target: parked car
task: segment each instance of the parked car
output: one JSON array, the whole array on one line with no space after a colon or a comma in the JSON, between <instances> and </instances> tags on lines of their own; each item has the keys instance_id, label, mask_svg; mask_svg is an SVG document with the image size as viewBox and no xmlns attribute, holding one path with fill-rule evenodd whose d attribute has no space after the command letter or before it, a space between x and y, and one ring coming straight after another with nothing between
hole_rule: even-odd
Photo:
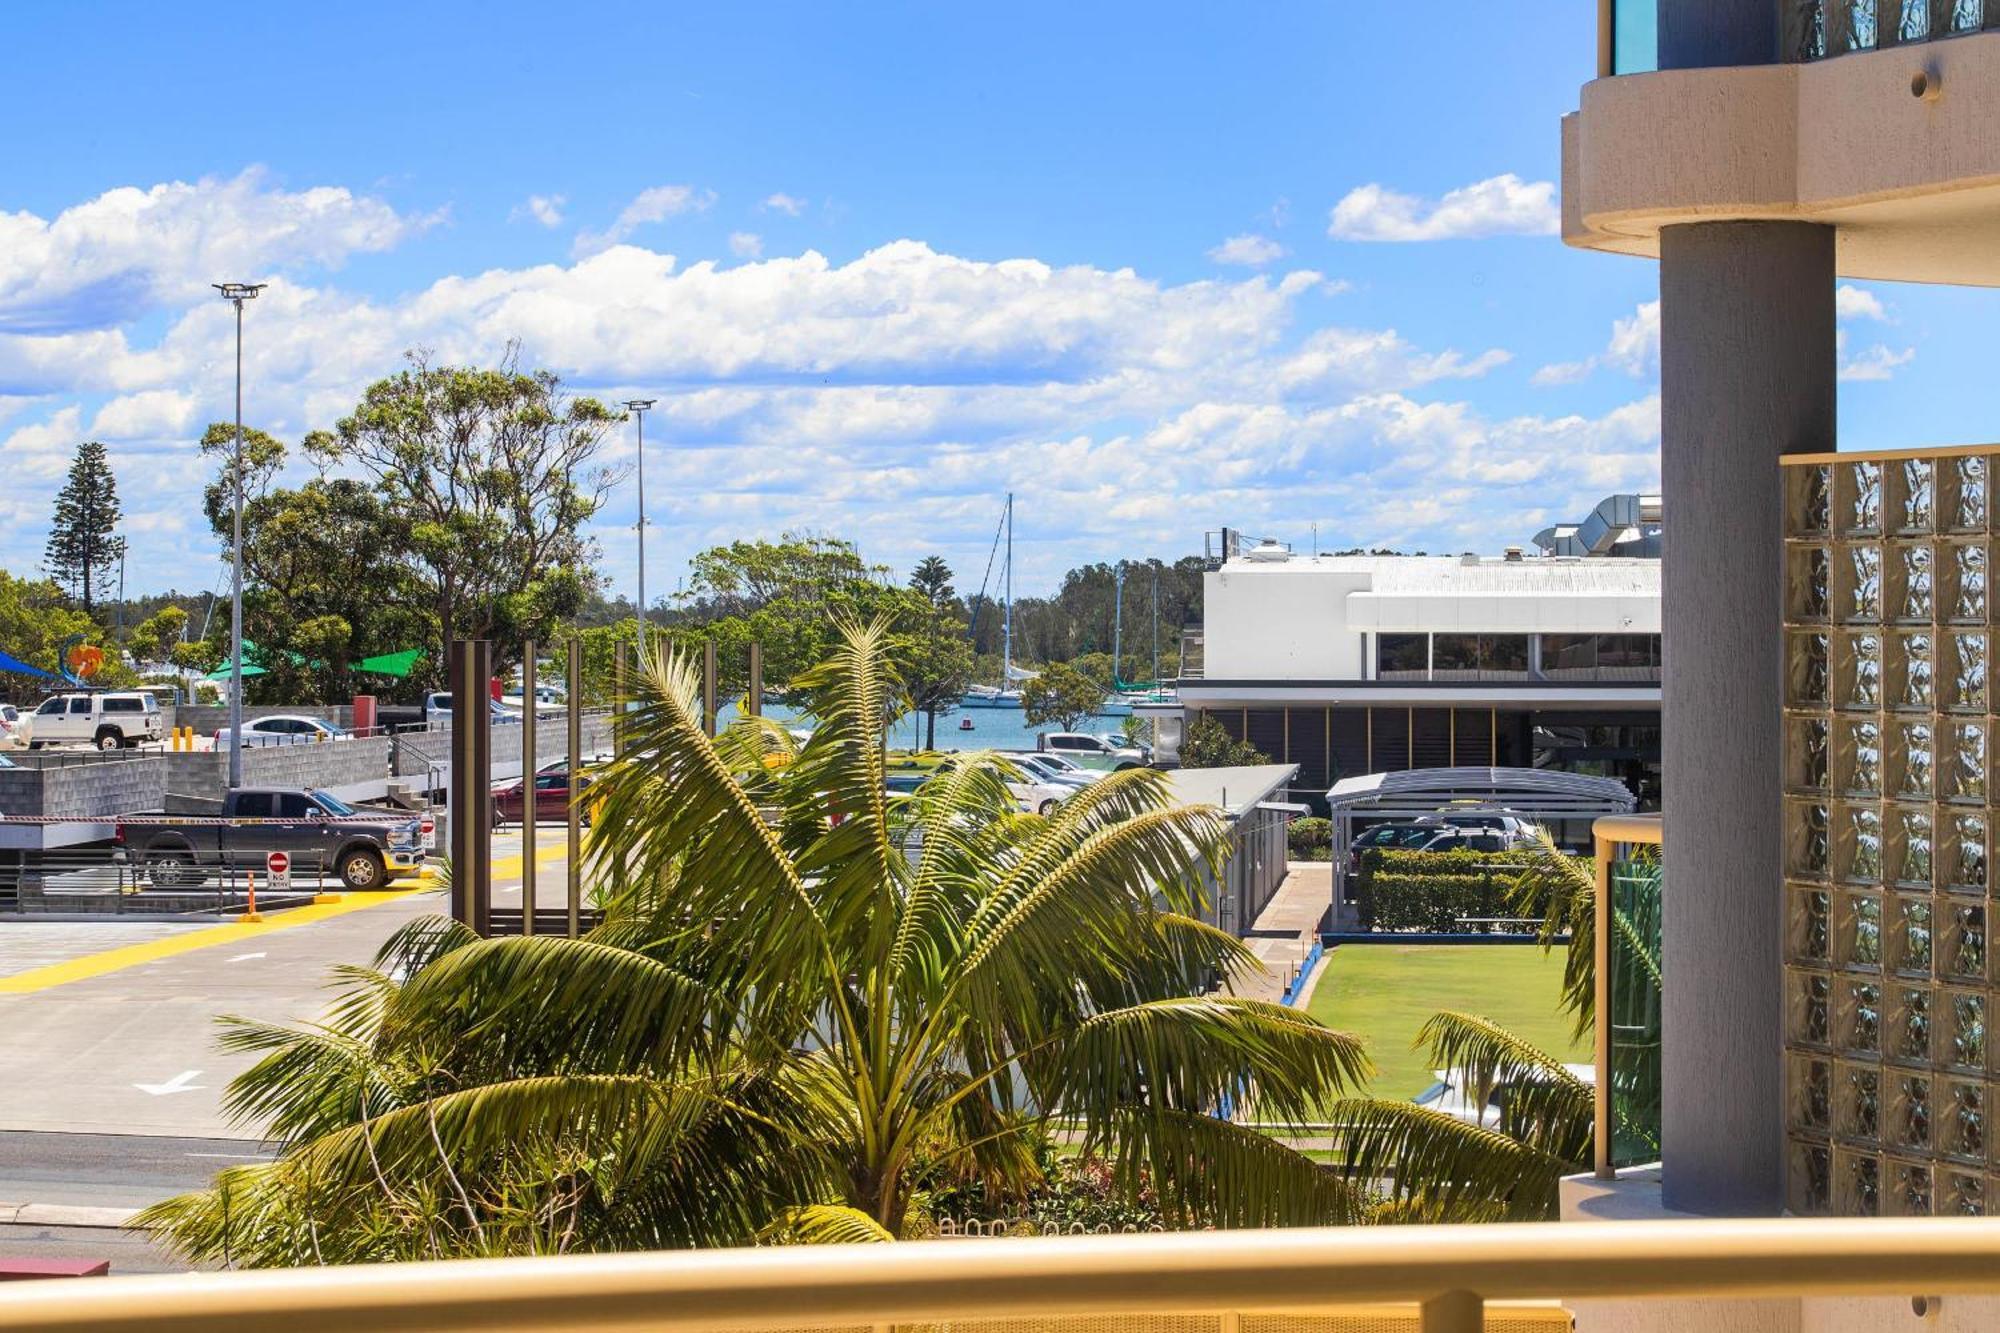
<instances>
[{"instance_id":1,"label":"parked car","mask_svg":"<svg viewBox=\"0 0 2000 1333\"><path fill-rule=\"evenodd\" d=\"M1146 760L1144 752L1136 747L1117 745L1102 737L1084 733L1057 732L1040 734L1037 739L1037 751L1056 754L1086 768L1107 771L1113 771L1145 766Z\"/></svg>"},{"instance_id":2,"label":"parked car","mask_svg":"<svg viewBox=\"0 0 2000 1333\"><path fill-rule=\"evenodd\" d=\"M534 775L535 805L538 822L559 823L567 820L569 799L567 761L558 761L541 769ZM526 782L518 780L493 789L493 824L498 827L510 822L522 822L526 804ZM580 817L584 824L590 823L594 803L584 798L594 779L586 772L579 774L578 789Z\"/></svg>"},{"instance_id":3,"label":"parked car","mask_svg":"<svg viewBox=\"0 0 2000 1333\"><path fill-rule=\"evenodd\" d=\"M423 707L425 722L449 724L452 719L452 694L448 691L437 691L427 695ZM519 723L522 719L522 712L506 705L498 699L490 699L489 704L493 723Z\"/></svg>"},{"instance_id":4,"label":"parked car","mask_svg":"<svg viewBox=\"0 0 2000 1333\"><path fill-rule=\"evenodd\" d=\"M1005 757L1024 772L1035 777L1038 781L1079 790L1101 779L1102 773L1084 769L1057 755L1025 752L1009 752Z\"/></svg>"},{"instance_id":5,"label":"parked car","mask_svg":"<svg viewBox=\"0 0 2000 1333\"><path fill-rule=\"evenodd\" d=\"M305 715L272 715L244 721L242 748L254 748L281 745L328 742L342 738L345 733L339 728L323 720ZM225 726L214 733L213 745L216 750L230 749L232 730Z\"/></svg>"},{"instance_id":6,"label":"parked car","mask_svg":"<svg viewBox=\"0 0 2000 1333\"><path fill-rule=\"evenodd\" d=\"M1036 813L1045 816L1050 815L1078 789L1074 784L1057 782L1044 778L1041 774L1016 764L1017 776L1006 780L1005 785L1022 811ZM951 772L956 760L946 760L935 770L940 773ZM1012 763L1017 756L1002 756Z\"/></svg>"},{"instance_id":7,"label":"parked car","mask_svg":"<svg viewBox=\"0 0 2000 1333\"><path fill-rule=\"evenodd\" d=\"M53 695L43 701L33 715L30 749L71 743L86 743L106 751L137 746L146 741L159 741L163 735L162 715L155 696L149 691L95 692L83 691Z\"/></svg>"},{"instance_id":8,"label":"parked car","mask_svg":"<svg viewBox=\"0 0 2000 1333\"><path fill-rule=\"evenodd\" d=\"M227 867L261 870L270 851L285 851L291 859L294 874L335 874L350 891L385 889L398 876L415 871L422 862L422 818L415 816L365 814L323 790L246 788L229 791L222 804L224 818L272 822L232 824L175 820L165 816L120 821L114 840L129 849L156 888L194 886Z\"/></svg>"},{"instance_id":9,"label":"parked car","mask_svg":"<svg viewBox=\"0 0 2000 1333\"><path fill-rule=\"evenodd\" d=\"M28 745L32 732L32 715L22 713L14 704L0 704L0 748L21 748Z\"/></svg>"}]
</instances>

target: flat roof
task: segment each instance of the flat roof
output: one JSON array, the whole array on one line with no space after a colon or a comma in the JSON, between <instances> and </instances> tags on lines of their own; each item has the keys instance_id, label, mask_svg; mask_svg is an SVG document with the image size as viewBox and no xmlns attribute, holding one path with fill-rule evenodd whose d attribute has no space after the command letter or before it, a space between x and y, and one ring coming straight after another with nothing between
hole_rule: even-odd
<instances>
[{"instance_id":1,"label":"flat roof","mask_svg":"<svg viewBox=\"0 0 2000 1333\"><path fill-rule=\"evenodd\" d=\"M1320 574L1368 574L1371 584L1364 595L1544 595L1552 593L1659 596L1661 581L1661 560L1648 558L1528 556L1518 560L1484 556L1473 564L1458 556L1295 556L1283 561L1232 559L1220 567L1219 573L1265 577Z\"/></svg>"},{"instance_id":2,"label":"flat roof","mask_svg":"<svg viewBox=\"0 0 2000 1333\"><path fill-rule=\"evenodd\" d=\"M1209 768L1180 768L1167 771L1167 776L1175 798L1179 803L1212 805L1223 809L1233 818L1240 817L1292 781L1300 767L1295 764L1262 765Z\"/></svg>"}]
</instances>

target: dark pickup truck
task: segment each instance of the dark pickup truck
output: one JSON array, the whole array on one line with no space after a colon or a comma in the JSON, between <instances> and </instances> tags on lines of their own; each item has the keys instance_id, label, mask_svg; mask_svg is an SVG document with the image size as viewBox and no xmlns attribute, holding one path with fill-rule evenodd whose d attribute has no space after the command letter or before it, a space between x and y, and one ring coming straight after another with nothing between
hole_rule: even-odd
<instances>
[{"instance_id":1,"label":"dark pickup truck","mask_svg":"<svg viewBox=\"0 0 2000 1333\"><path fill-rule=\"evenodd\" d=\"M336 874L346 888L358 891L385 889L397 876L418 870L423 857L420 818L359 811L325 791L245 788L227 793L219 819L162 817L120 821L115 835L156 887L194 886L230 867L262 870L271 851L287 852L294 876ZM221 820L259 821L228 824Z\"/></svg>"}]
</instances>

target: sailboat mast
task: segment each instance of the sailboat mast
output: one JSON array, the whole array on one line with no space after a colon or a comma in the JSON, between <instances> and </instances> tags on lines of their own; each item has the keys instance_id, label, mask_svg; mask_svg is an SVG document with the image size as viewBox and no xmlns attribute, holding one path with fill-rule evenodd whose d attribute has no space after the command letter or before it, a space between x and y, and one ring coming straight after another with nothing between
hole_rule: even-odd
<instances>
[{"instance_id":1,"label":"sailboat mast","mask_svg":"<svg viewBox=\"0 0 2000 1333\"><path fill-rule=\"evenodd\" d=\"M1159 667L1159 625L1158 621L1159 605L1159 570L1156 563L1153 569L1152 604L1152 668L1151 679L1157 684L1160 678Z\"/></svg>"},{"instance_id":2,"label":"sailboat mast","mask_svg":"<svg viewBox=\"0 0 2000 1333\"><path fill-rule=\"evenodd\" d=\"M1003 692L1011 687L1012 671L1011 642L1011 618L1012 602L1011 587L1013 528L1012 521L1013 495L1010 491L1007 496L1005 520L1006 544L1003 577L1004 614L1003 625L1003 669L1001 688Z\"/></svg>"},{"instance_id":3,"label":"sailboat mast","mask_svg":"<svg viewBox=\"0 0 2000 1333\"><path fill-rule=\"evenodd\" d=\"M1125 572L1124 562L1120 561L1116 567L1115 582L1114 613L1113 682L1116 687L1122 683L1122 595Z\"/></svg>"}]
</instances>

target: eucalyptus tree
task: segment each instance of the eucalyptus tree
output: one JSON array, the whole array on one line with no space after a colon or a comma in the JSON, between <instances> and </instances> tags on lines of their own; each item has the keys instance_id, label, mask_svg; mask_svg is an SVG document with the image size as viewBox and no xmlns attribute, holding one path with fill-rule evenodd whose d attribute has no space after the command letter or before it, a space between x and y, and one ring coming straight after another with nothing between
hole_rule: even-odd
<instances>
[{"instance_id":1,"label":"eucalyptus tree","mask_svg":"<svg viewBox=\"0 0 2000 1333\"><path fill-rule=\"evenodd\" d=\"M1202 884L1221 867L1228 832L1219 811L1174 803L1162 774L1140 769L1104 778L1046 817L1014 808L1004 760L974 755L905 796L885 788L882 728L904 705L881 621L842 627L831 657L795 683L819 724L801 749L769 723L744 718L714 741L702 733L694 663L668 654L647 661L625 755L599 774L590 877L606 913L585 938L476 939L450 922L420 923L396 939L377 969L347 972L348 993L323 1024L295 1029L237 1020L227 1040L263 1057L229 1089L230 1110L286 1144L276 1161L224 1171L213 1190L156 1205L142 1220L191 1257L255 1264L898 1237L923 1203L924 1182L948 1178L1019 1194L1038 1183L1037 1146L1053 1131L1108 1165L1122 1194L1150 1199L1174 1225L1268 1225L1348 1220L1361 1212L1354 1189L1293 1150L1217 1112L1252 1103L1267 1117L1302 1120L1369 1072L1358 1042L1299 1011L1211 988L1251 961L1239 941L1200 922Z\"/></svg>"}]
</instances>

